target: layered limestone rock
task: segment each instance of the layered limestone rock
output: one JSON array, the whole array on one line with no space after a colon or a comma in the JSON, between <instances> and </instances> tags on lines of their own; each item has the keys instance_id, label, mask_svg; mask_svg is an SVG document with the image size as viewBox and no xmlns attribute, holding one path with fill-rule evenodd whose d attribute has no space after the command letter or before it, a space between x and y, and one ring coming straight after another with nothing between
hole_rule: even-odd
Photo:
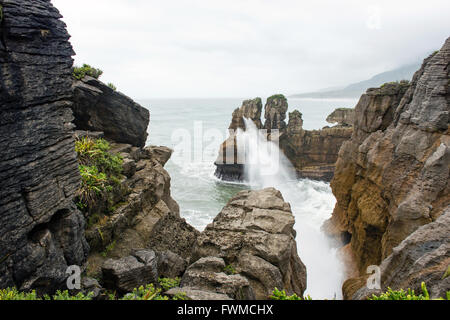
<instances>
[{"instance_id":1,"label":"layered limestone rock","mask_svg":"<svg viewBox=\"0 0 450 320\"><path fill-rule=\"evenodd\" d=\"M327 122L332 124L336 124L340 126L353 126L355 113L355 109L351 108L336 108L326 119Z\"/></svg>"},{"instance_id":2,"label":"layered limestone rock","mask_svg":"<svg viewBox=\"0 0 450 320\"><path fill-rule=\"evenodd\" d=\"M344 141L349 140L352 134L353 109L337 109L327 118L339 123L333 127L326 127L320 130L304 130L302 115L297 109L290 113L287 126L285 120L288 107L287 99L282 95L275 95L268 98L265 107L265 122L263 127L260 120L262 104L260 98L245 101L240 109L236 109L233 113L230 129L233 129L225 142L220 146L219 155L215 163L217 168L215 174L218 178L228 181L244 181L245 152L242 152L242 148L238 148L236 128L245 130L243 117L252 119L258 129L264 129L268 139L278 142L281 149L296 169L298 177L329 181L333 176L335 165L340 147Z\"/></svg>"},{"instance_id":3,"label":"layered limestone rock","mask_svg":"<svg viewBox=\"0 0 450 320\"><path fill-rule=\"evenodd\" d=\"M287 100L284 95L278 94L280 95L274 95L268 98L265 107L265 115L264 113L265 120L264 127L270 134L272 130L279 130L280 134L285 133L286 123L285 121L286 117L286 113L288 109L288 104Z\"/></svg>"},{"instance_id":4,"label":"layered limestone rock","mask_svg":"<svg viewBox=\"0 0 450 320\"><path fill-rule=\"evenodd\" d=\"M80 182L72 132L71 91L71 72L73 49L68 41L69 36L59 13L49 1L37 0L1 0L0 5L1 10L0 47L0 94L1 106L0 129L0 177L2 184L0 191L0 288L15 286L21 290L36 289L41 293L51 292L64 286L67 277L66 270L69 265L82 266L87 256L88 246L83 235L85 221L72 200Z\"/></svg>"},{"instance_id":5,"label":"layered limestone rock","mask_svg":"<svg viewBox=\"0 0 450 320\"><path fill-rule=\"evenodd\" d=\"M93 275L98 275L102 264L106 258L120 258L128 256L136 248L148 248L162 252L169 250L185 259L189 257L196 238L199 232L179 216L179 205L172 199L170 191L170 177L164 166L173 151L169 148L152 146L140 148L125 144L118 144L112 143L112 152L120 154L133 170L133 174L123 180L119 189L127 191L118 197L114 197L114 203L108 204L115 209L98 222L88 227L86 231L86 237L92 249L89 259L88 274ZM106 255L105 248L109 248Z\"/></svg>"},{"instance_id":6,"label":"layered limestone rock","mask_svg":"<svg viewBox=\"0 0 450 320\"><path fill-rule=\"evenodd\" d=\"M295 240L294 219L289 204L284 201L280 192L272 188L259 191L243 191L234 196L214 220L198 237L190 262L195 262L212 268L210 277L214 283L220 282L229 283L232 279L227 278L222 273L226 271L225 266L234 274L240 276L238 282L242 282L246 279L255 295L256 299L267 299L275 287L286 289L287 292L302 295L306 288L306 269L299 257ZM205 286L195 287L198 283L192 280L192 276L186 275L191 280L181 280L190 288L205 290ZM245 296L250 298L251 292L246 290ZM229 293L222 290L217 293ZM211 262L215 267L211 267Z\"/></svg>"},{"instance_id":7,"label":"layered limestone rock","mask_svg":"<svg viewBox=\"0 0 450 320\"><path fill-rule=\"evenodd\" d=\"M244 179L243 172L244 171L243 164L243 160L238 158L238 153L236 137L237 131L238 129L245 130L244 118L251 119L255 124L257 128L262 128L261 118L262 104L260 97L250 100L245 100L240 108L234 109L232 116L232 120L229 127L229 132L230 136L220 146L218 158L215 162L216 168L215 175L219 178L226 181L240 181Z\"/></svg>"},{"instance_id":8,"label":"layered limestone rock","mask_svg":"<svg viewBox=\"0 0 450 320\"><path fill-rule=\"evenodd\" d=\"M370 290L365 287L359 290L350 297L353 299L363 299L374 294L387 291L388 287L397 290L406 288L410 288L417 292L421 292L421 283L425 282L431 298L435 298L446 297L446 292L450 290L450 278L448 272L450 265L450 208L447 208L443 214L435 221L420 227L394 248L392 254L382 262L380 267L381 271L381 282L382 288L379 290Z\"/></svg>"},{"instance_id":9,"label":"layered limestone rock","mask_svg":"<svg viewBox=\"0 0 450 320\"><path fill-rule=\"evenodd\" d=\"M425 60L421 68L415 74L410 84L405 82L388 84L376 89L370 89L361 98L355 110L354 132L350 141L344 143L340 151L333 180L331 184L337 203L330 221L324 227L330 234L339 235L346 234L350 239L350 252L355 261L357 272L361 275L365 274L367 265L378 265L392 253L394 248L420 227L436 220L450 205L450 188L448 183L450 170L450 138L449 131L450 109L449 71L450 51L450 39L447 39L442 49ZM417 276L421 273L413 270L414 263L400 271L396 271L388 277L402 279L411 272ZM434 260L430 262L437 270L443 266ZM419 259L419 255L412 255L409 259ZM436 241L437 246L445 243ZM410 282L406 281L400 284L405 285Z\"/></svg>"},{"instance_id":10,"label":"layered limestone rock","mask_svg":"<svg viewBox=\"0 0 450 320\"><path fill-rule=\"evenodd\" d=\"M302 115L298 110L289 113L289 122L287 127L286 134L281 137L280 144L281 149L296 169L298 177L319 180L330 181L333 177L335 165L341 145L351 137L352 133L352 127L339 125L332 127L326 127L320 130L304 130L302 127L303 124Z\"/></svg>"},{"instance_id":11,"label":"layered limestone rock","mask_svg":"<svg viewBox=\"0 0 450 320\"><path fill-rule=\"evenodd\" d=\"M105 137L119 143L125 143L140 147L145 146L147 135L147 129L149 122L149 111L138 104L128 97L121 93L114 90L100 81L91 77L87 76L82 79L74 82L73 87L74 102L72 106L73 113L75 118L73 122L76 126L77 130L96 131L104 132Z\"/></svg>"},{"instance_id":12,"label":"layered limestone rock","mask_svg":"<svg viewBox=\"0 0 450 320\"><path fill-rule=\"evenodd\" d=\"M222 258L214 257L205 257L198 260L188 267L181 280L180 286L181 290L198 290L225 295L231 299L240 300L255 300L255 295L253 289L250 285L249 280L244 276L237 274L227 274L224 272L226 269L226 264Z\"/></svg>"}]
</instances>

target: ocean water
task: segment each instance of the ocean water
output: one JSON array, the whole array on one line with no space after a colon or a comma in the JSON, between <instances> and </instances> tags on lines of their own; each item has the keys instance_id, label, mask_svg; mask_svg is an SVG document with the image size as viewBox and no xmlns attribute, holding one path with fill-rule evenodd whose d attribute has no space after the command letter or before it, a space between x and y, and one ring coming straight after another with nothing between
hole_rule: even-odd
<instances>
[{"instance_id":1,"label":"ocean water","mask_svg":"<svg viewBox=\"0 0 450 320\"><path fill-rule=\"evenodd\" d=\"M246 189L272 186L281 190L286 201L290 203L296 218L297 241L299 254L309 273L307 293L316 299L340 297L341 280L339 263L334 257L334 252L329 251L319 227L330 217L335 203L335 199L328 183L304 179L287 181L283 183L278 179L265 179L263 184L250 181L246 183L228 183L218 180L214 175L214 162L217 156L220 144L225 140L232 113L235 108L240 107L244 97L235 99L154 99L138 101L141 105L149 109L151 117L147 145L164 145L173 149L174 153L164 168L171 174L171 186L172 196L180 206L180 213L189 223L201 231L211 222L235 193ZM319 129L329 124L324 120L335 108L346 107L355 107L357 99L288 99L289 107L288 113L297 108L303 115L305 129Z\"/></svg>"}]
</instances>

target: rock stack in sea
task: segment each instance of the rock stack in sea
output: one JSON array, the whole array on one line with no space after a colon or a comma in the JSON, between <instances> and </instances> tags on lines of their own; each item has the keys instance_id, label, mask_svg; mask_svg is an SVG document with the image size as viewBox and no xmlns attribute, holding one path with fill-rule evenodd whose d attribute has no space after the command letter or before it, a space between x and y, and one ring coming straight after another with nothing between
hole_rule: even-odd
<instances>
[{"instance_id":1,"label":"rock stack in sea","mask_svg":"<svg viewBox=\"0 0 450 320\"><path fill-rule=\"evenodd\" d=\"M223 142L219 150L219 154L215 164L217 168L215 174L220 179L228 181L244 181L244 169L245 159L244 155L238 156L237 135L236 129L245 130L243 117L252 119L258 129L264 129L268 139L274 141L278 140L280 148L296 169L298 177L329 181L333 178L334 169L340 147L344 141L350 139L352 132L353 109L337 109L327 118L330 123L338 123L332 127L326 127L320 130L304 130L302 115L297 109L290 113L288 123L286 124L286 113L288 109L287 99L282 95L278 94L268 98L265 106L264 119L264 126L260 118L262 107L260 98L244 101L243 106L233 112L230 128L231 129L229 138ZM273 136L277 131L277 137ZM250 106L254 106L253 110Z\"/></svg>"},{"instance_id":2,"label":"rock stack in sea","mask_svg":"<svg viewBox=\"0 0 450 320\"><path fill-rule=\"evenodd\" d=\"M366 268L370 265L382 265L382 288L389 286L395 289L411 287L417 291L421 281L427 282L433 296L441 295L450 288L448 280L443 278L450 261L449 231L447 219L450 202L449 176L450 172L450 94L449 85L450 37L440 50L425 59L421 67L415 74L411 82L390 83L378 88L369 89L361 98L355 109L354 131L351 139L343 144L340 150L335 172L331 185L337 201L331 220L327 222L324 229L331 235L348 239L348 244L343 249L347 261L353 261L353 269L348 272L353 277L344 284L344 295L348 298L356 297L363 298L362 294L354 296L355 292L365 284Z\"/></svg>"}]
</instances>

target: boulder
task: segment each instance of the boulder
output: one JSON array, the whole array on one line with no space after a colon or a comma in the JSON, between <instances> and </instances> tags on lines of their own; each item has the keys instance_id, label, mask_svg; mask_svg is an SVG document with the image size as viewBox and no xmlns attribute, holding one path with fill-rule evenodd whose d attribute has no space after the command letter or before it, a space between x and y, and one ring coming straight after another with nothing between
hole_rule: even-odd
<instances>
[{"instance_id":1,"label":"boulder","mask_svg":"<svg viewBox=\"0 0 450 320\"><path fill-rule=\"evenodd\" d=\"M158 273L160 277L170 278L174 278L182 276L185 271L187 267L187 263L185 259L169 250L162 252L157 252L158 264Z\"/></svg>"},{"instance_id":2,"label":"boulder","mask_svg":"<svg viewBox=\"0 0 450 320\"><path fill-rule=\"evenodd\" d=\"M240 300L253 300L255 297L253 290L248 281L244 276L236 274L226 274L224 271L226 267L224 260L216 257L206 257L198 260L188 267L181 280L180 284L181 290L185 287L199 290L212 292L226 295L233 299Z\"/></svg>"},{"instance_id":3,"label":"boulder","mask_svg":"<svg viewBox=\"0 0 450 320\"><path fill-rule=\"evenodd\" d=\"M105 261L102 267L103 283L106 289L115 290L123 294L130 292L134 289L151 283L156 284L158 279L157 266L157 257L154 251L150 250L137 250L131 255L117 260L109 259Z\"/></svg>"},{"instance_id":4,"label":"boulder","mask_svg":"<svg viewBox=\"0 0 450 320\"><path fill-rule=\"evenodd\" d=\"M197 238L191 261L194 262L201 258L210 257L220 258L220 268L227 266L237 274L246 278L254 292L256 299L267 299L275 287L288 290L287 292L302 295L306 287L306 268L298 256L294 228L294 218L289 204L284 201L280 192L272 188L258 191L242 191L234 196L214 220Z\"/></svg>"},{"instance_id":5,"label":"boulder","mask_svg":"<svg viewBox=\"0 0 450 320\"><path fill-rule=\"evenodd\" d=\"M149 122L149 111L138 104L128 97L121 93L114 90L105 84L98 80L89 76L85 76L84 78L73 83L73 96L74 102L71 107L75 118L73 122L78 130L100 131L104 132L105 137L120 143L127 143L135 146L142 147L145 145L147 136L147 129Z\"/></svg>"}]
</instances>

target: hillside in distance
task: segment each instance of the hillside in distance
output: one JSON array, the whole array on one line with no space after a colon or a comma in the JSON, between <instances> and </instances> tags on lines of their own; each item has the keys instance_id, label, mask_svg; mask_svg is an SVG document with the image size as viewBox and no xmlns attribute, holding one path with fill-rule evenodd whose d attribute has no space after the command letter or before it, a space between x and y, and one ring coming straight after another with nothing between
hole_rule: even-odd
<instances>
[{"instance_id":1,"label":"hillside in distance","mask_svg":"<svg viewBox=\"0 0 450 320\"><path fill-rule=\"evenodd\" d=\"M368 88L378 87L387 82L406 80L411 80L412 77L415 71L420 68L420 63L403 66L399 68L381 73L374 76L370 79L351 84L341 88L337 87L333 88L319 90L315 92L311 92L291 95L292 98L353 98L361 96Z\"/></svg>"}]
</instances>

